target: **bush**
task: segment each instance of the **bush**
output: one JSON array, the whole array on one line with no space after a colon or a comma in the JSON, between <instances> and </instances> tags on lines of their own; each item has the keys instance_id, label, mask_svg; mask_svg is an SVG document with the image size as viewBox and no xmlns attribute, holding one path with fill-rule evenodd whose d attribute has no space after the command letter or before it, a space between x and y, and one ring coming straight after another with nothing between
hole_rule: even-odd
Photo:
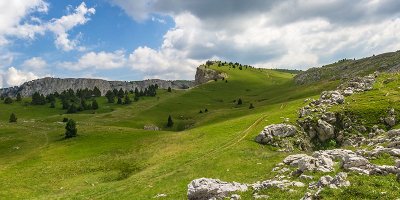
<instances>
[{"instance_id":1,"label":"bush","mask_svg":"<svg viewBox=\"0 0 400 200\"><path fill-rule=\"evenodd\" d=\"M242 99L240 97L237 102L237 105L242 105Z\"/></svg>"},{"instance_id":2,"label":"bush","mask_svg":"<svg viewBox=\"0 0 400 200\"><path fill-rule=\"evenodd\" d=\"M16 123L17 122L17 118L15 114L13 112L10 116L9 121L11 123Z\"/></svg>"},{"instance_id":3,"label":"bush","mask_svg":"<svg viewBox=\"0 0 400 200\"><path fill-rule=\"evenodd\" d=\"M170 88L169 86L167 91L169 92L172 92L171 86Z\"/></svg>"},{"instance_id":4,"label":"bush","mask_svg":"<svg viewBox=\"0 0 400 200\"><path fill-rule=\"evenodd\" d=\"M65 138L69 138L76 137L77 133L76 122L74 120L70 119L67 123L65 128L66 130L65 134Z\"/></svg>"},{"instance_id":5,"label":"bush","mask_svg":"<svg viewBox=\"0 0 400 200\"><path fill-rule=\"evenodd\" d=\"M171 115L169 115L167 125L167 127L172 127L174 123L173 122Z\"/></svg>"},{"instance_id":6,"label":"bush","mask_svg":"<svg viewBox=\"0 0 400 200\"><path fill-rule=\"evenodd\" d=\"M249 107L249 109L253 109L254 107L252 103L251 103Z\"/></svg>"},{"instance_id":7,"label":"bush","mask_svg":"<svg viewBox=\"0 0 400 200\"><path fill-rule=\"evenodd\" d=\"M13 103L13 101L10 97L6 97L4 101L5 104L9 104Z\"/></svg>"},{"instance_id":8,"label":"bush","mask_svg":"<svg viewBox=\"0 0 400 200\"><path fill-rule=\"evenodd\" d=\"M71 104L67 111L67 113L71 113L69 114L73 113L76 113L77 111L77 107L73 104Z\"/></svg>"},{"instance_id":9,"label":"bush","mask_svg":"<svg viewBox=\"0 0 400 200\"><path fill-rule=\"evenodd\" d=\"M18 101L18 102L22 100L21 94L19 92L16 97L16 101Z\"/></svg>"},{"instance_id":10,"label":"bush","mask_svg":"<svg viewBox=\"0 0 400 200\"><path fill-rule=\"evenodd\" d=\"M53 100L50 105L50 108L55 108L55 102Z\"/></svg>"},{"instance_id":11,"label":"bush","mask_svg":"<svg viewBox=\"0 0 400 200\"><path fill-rule=\"evenodd\" d=\"M62 121L63 122L68 122L69 119L64 117Z\"/></svg>"},{"instance_id":12,"label":"bush","mask_svg":"<svg viewBox=\"0 0 400 200\"><path fill-rule=\"evenodd\" d=\"M92 106L91 106L93 110L97 110L99 107L99 106L96 100L93 100L92 102Z\"/></svg>"}]
</instances>

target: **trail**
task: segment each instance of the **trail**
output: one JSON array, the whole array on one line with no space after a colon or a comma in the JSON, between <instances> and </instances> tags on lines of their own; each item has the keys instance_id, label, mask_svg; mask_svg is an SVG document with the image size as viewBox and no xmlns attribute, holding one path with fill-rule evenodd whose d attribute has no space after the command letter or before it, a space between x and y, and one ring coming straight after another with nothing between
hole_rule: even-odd
<instances>
[{"instance_id":1,"label":"trail","mask_svg":"<svg viewBox=\"0 0 400 200\"><path fill-rule=\"evenodd\" d=\"M208 159L213 156L220 152L224 151L230 148L244 140L249 134L254 127L256 126L263 120L268 116L264 115L259 118L245 130L240 132L237 136L227 142L223 145L215 148L201 155L195 156L197 157L186 162L178 168L175 169L160 176L156 176L151 178L153 179L157 178L158 179L170 176L174 174L178 171L185 167L187 167L196 163L201 160ZM124 185L114 190L113 192L117 192L122 191L126 189L127 185ZM99 195L95 195L96 197L97 198L101 198L112 192L107 192ZM153 169L149 169L147 170L151 170Z\"/></svg>"}]
</instances>

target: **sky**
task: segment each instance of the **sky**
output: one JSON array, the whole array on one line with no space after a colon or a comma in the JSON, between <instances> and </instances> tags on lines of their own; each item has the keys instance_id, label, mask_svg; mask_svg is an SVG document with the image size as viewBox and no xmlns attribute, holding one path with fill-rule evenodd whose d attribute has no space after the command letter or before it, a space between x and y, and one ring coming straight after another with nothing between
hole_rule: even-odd
<instances>
[{"instance_id":1,"label":"sky","mask_svg":"<svg viewBox=\"0 0 400 200\"><path fill-rule=\"evenodd\" d=\"M341 0L170 0L29 0L2 1L0 3L0 87L16 86L30 80L45 77L73 77L100 78L110 80L138 80L156 78L172 80L177 79L193 80L197 66L208 60L219 60L236 62L266 68L306 69L323 65L345 58L360 58L386 52L400 50L400 0L359 0L355 1Z\"/></svg>"}]
</instances>

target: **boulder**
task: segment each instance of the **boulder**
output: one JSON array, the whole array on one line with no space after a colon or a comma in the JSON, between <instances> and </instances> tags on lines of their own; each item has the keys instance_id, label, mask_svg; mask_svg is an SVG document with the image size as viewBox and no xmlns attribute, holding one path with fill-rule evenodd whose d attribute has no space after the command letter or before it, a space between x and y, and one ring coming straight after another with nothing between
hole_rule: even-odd
<instances>
[{"instance_id":1,"label":"boulder","mask_svg":"<svg viewBox=\"0 0 400 200\"><path fill-rule=\"evenodd\" d=\"M262 132L257 136L256 135L255 141L261 144L273 144L275 136L276 137L281 138L293 136L296 134L297 130L295 126L286 124L275 124L267 126L266 126Z\"/></svg>"},{"instance_id":2,"label":"boulder","mask_svg":"<svg viewBox=\"0 0 400 200\"><path fill-rule=\"evenodd\" d=\"M314 183L310 184L310 188L320 188L327 187L331 188L336 189L340 187L346 187L350 186L350 182L347 179L347 173L341 172L334 177L328 176L330 175L324 176L322 176L317 183Z\"/></svg>"},{"instance_id":3,"label":"boulder","mask_svg":"<svg viewBox=\"0 0 400 200\"><path fill-rule=\"evenodd\" d=\"M388 131L387 134L389 138L393 138L399 136L400 136L400 129L395 129Z\"/></svg>"},{"instance_id":4,"label":"boulder","mask_svg":"<svg viewBox=\"0 0 400 200\"><path fill-rule=\"evenodd\" d=\"M319 119L317 123L317 127L315 128L317 132L318 137L321 142L323 142L329 139L333 139L335 135L334 131L334 127L330 124L323 120Z\"/></svg>"},{"instance_id":5,"label":"boulder","mask_svg":"<svg viewBox=\"0 0 400 200\"><path fill-rule=\"evenodd\" d=\"M218 179L200 178L201 179L196 179L191 182L188 186L188 190L187 194L189 200L201 200L218 199L222 199L229 196L230 193L235 192L243 192L248 190L248 189L247 185L234 182L232 183L225 182Z\"/></svg>"},{"instance_id":6,"label":"boulder","mask_svg":"<svg viewBox=\"0 0 400 200\"><path fill-rule=\"evenodd\" d=\"M290 187L303 187L305 186L304 183L295 181L283 180L266 180L266 181L254 183L252 186L254 190L258 190L272 188L278 188L282 190L287 188Z\"/></svg>"},{"instance_id":7,"label":"boulder","mask_svg":"<svg viewBox=\"0 0 400 200\"><path fill-rule=\"evenodd\" d=\"M392 127L396 125L396 118L393 116L389 116L384 118L384 122L389 126Z\"/></svg>"}]
</instances>

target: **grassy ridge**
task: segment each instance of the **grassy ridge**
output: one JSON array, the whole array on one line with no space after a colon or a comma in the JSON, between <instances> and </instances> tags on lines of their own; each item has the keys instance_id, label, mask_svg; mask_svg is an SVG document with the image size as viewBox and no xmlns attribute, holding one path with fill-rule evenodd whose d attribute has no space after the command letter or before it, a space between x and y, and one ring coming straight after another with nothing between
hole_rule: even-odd
<instances>
[{"instance_id":1,"label":"grassy ridge","mask_svg":"<svg viewBox=\"0 0 400 200\"><path fill-rule=\"evenodd\" d=\"M32 106L17 102L10 105L0 104L0 184L2 188L0 196L5 199L24 199L28 198L43 199L55 198L100 199L149 199L159 193L164 193L168 195L167 199L185 199L187 184L193 179L201 177L213 177L229 181L254 182L270 177L269 170L287 154L274 152L270 147L261 146L253 142L253 138L265 125L282 122L282 117L289 117L294 124L298 108L304 105L303 99L321 93L319 91L335 87L336 83L332 82L306 86L297 86L293 83L292 74L270 70L246 69L240 70L227 67L211 66L215 69L226 72L229 76L227 83L221 80L205 84L187 91L174 91L170 93L160 89L156 98L148 97L125 107L106 103L104 98L99 98L100 110L95 113L90 111L67 116L58 104L56 109L51 109L47 106ZM63 117L74 118L78 123L78 131L79 137L68 140L63 139L65 124L60 123ZM147 131L142 129L145 124L154 124L161 127L163 131ZM15 112L20 120L15 124L7 123L10 112ZM171 129L165 128L167 117L172 114L175 124ZM236 105L233 101L242 98L244 102L241 106ZM200 114L199 110L207 108L209 112ZM250 102L256 109L248 109Z\"/></svg>"}]
</instances>

